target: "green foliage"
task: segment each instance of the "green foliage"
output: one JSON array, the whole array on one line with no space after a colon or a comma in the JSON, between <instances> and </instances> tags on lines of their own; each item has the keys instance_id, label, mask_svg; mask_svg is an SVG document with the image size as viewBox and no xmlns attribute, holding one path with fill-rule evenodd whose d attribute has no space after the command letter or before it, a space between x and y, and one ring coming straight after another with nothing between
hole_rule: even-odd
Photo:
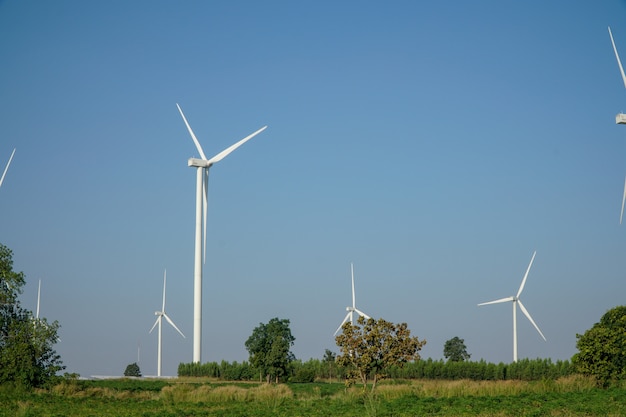
<instances>
[{"instance_id":1,"label":"green foliage","mask_svg":"<svg viewBox=\"0 0 626 417\"><path fill-rule=\"evenodd\" d=\"M347 321L342 328L342 334L336 337L336 342L342 352L337 358L337 363L341 366L349 367L347 383L351 383L358 378L366 389L369 376L373 374L372 392L375 388L377 380L385 374L385 370L392 366L402 367L406 362L419 360L419 350L425 345L426 341L419 341L417 337L411 337L406 322L397 325L382 319L375 320L370 318L365 320L363 316L359 316L356 326Z\"/></svg>"},{"instance_id":2,"label":"green foliage","mask_svg":"<svg viewBox=\"0 0 626 417\"><path fill-rule=\"evenodd\" d=\"M391 367L386 373L392 378L447 380L458 380L467 379L477 381L491 381L514 380L532 381L551 380L572 375L574 371L569 361L558 361L554 363L549 359L525 359L509 364L501 363L497 364L489 363L483 360L475 361L454 362L430 359L407 363L403 368Z\"/></svg>"},{"instance_id":3,"label":"green foliage","mask_svg":"<svg viewBox=\"0 0 626 417\"><path fill-rule=\"evenodd\" d=\"M42 387L55 381L57 372L65 368L61 363L60 356L54 351L53 346L58 339L57 333L59 328L58 322L48 323L46 319L36 319L31 312L21 307L18 297L25 282L23 272L13 272L12 251L0 243L0 383L10 382L28 387Z\"/></svg>"},{"instance_id":4,"label":"green foliage","mask_svg":"<svg viewBox=\"0 0 626 417\"><path fill-rule=\"evenodd\" d=\"M626 379L626 306L619 306L610 310L603 315L600 321L582 335L576 334L578 351L571 360L580 373L593 376L600 385L606 387L612 382Z\"/></svg>"},{"instance_id":5,"label":"green foliage","mask_svg":"<svg viewBox=\"0 0 626 417\"><path fill-rule=\"evenodd\" d=\"M296 360L291 363L292 372L292 376L289 378L289 382L296 383L311 383L315 381L316 376L320 370L320 366L321 364L319 360L310 360L304 363L300 360Z\"/></svg>"},{"instance_id":6,"label":"green foliage","mask_svg":"<svg viewBox=\"0 0 626 417\"><path fill-rule=\"evenodd\" d=\"M289 319L283 319L273 318L266 324L260 323L260 325L254 329L252 334L244 344L250 355L250 362L256 369L261 371L266 376L268 384L273 377L278 382L280 378L286 376L289 365L295 358L290 348L294 343L295 339L292 335L289 326Z\"/></svg>"},{"instance_id":7,"label":"green foliage","mask_svg":"<svg viewBox=\"0 0 626 417\"><path fill-rule=\"evenodd\" d=\"M141 372L139 367L137 363L128 364L124 372L124 376L131 377L142 377Z\"/></svg>"},{"instance_id":8,"label":"green foliage","mask_svg":"<svg viewBox=\"0 0 626 417\"><path fill-rule=\"evenodd\" d=\"M444 345L444 349L443 353L445 358L453 362L461 362L469 359L471 355L467 351L467 349L464 343L464 339L460 339L460 338L455 336L455 337L451 339L446 341Z\"/></svg>"},{"instance_id":9,"label":"green foliage","mask_svg":"<svg viewBox=\"0 0 626 417\"><path fill-rule=\"evenodd\" d=\"M323 357L323 361L325 365L324 367L324 371L328 371L327 375L323 375L331 380L333 376L337 376L336 354L329 349L325 349L325 352Z\"/></svg>"}]
</instances>

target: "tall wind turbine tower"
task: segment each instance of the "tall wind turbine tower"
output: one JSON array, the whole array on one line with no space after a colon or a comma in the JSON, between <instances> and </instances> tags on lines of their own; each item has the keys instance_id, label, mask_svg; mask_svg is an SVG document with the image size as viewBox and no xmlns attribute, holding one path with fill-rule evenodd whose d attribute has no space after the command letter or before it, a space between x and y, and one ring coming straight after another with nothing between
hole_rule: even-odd
<instances>
[{"instance_id":1,"label":"tall wind turbine tower","mask_svg":"<svg viewBox=\"0 0 626 417\"><path fill-rule=\"evenodd\" d=\"M626 76L615 44L610 27L608 27L609 34L617 61L622 79L622 80L626 88ZM620 226L622 223L625 203L626 201L626 177L625 179L623 197L620 215ZM619 113L616 117L616 124L626 124L626 114Z\"/></svg>"},{"instance_id":2,"label":"tall wind turbine tower","mask_svg":"<svg viewBox=\"0 0 626 417\"><path fill-rule=\"evenodd\" d=\"M203 256L206 252L207 197L208 191L208 180L209 168L215 163L220 161L240 146L267 128L267 126L263 127L217 154L210 159L207 159L200 144L190 126L180 106L176 104L186 126L200 155L201 159L191 157L188 161L188 166L197 168L196 175L196 205L194 275L194 298L193 353L193 362L197 363L201 362L202 326L202 266L204 261Z\"/></svg>"},{"instance_id":3,"label":"tall wind turbine tower","mask_svg":"<svg viewBox=\"0 0 626 417\"><path fill-rule=\"evenodd\" d=\"M536 251L533 254L516 296L512 296L488 302L478 304L478 306L507 302L512 302L513 312L513 359L516 363L518 358L517 351L517 323L516 316L517 304L523 313L533 325L545 342L545 337L524 306L519 298L524 288L526 280L535 257Z\"/></svg>"}]
</instances>

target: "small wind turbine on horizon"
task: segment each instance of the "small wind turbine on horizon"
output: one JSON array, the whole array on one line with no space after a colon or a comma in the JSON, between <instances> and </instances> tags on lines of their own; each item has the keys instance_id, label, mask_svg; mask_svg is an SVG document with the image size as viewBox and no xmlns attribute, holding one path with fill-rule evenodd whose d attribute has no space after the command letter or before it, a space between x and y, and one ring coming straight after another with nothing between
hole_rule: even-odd
<instances>
[{"instance_id":1,"label":"small wind turbine on horizon","mask_svg":"<svg viewBox=\"0 0 626 417\"><path fill-rule=\"evenodd\" d=\"M335 336L339 332L344 324L349 320L353 325L353 313L357 312L356 313L366 319L370 319L371 317L356 308L355 296L354 275L353 263L351 263L352 290L352 306L345 307L348 312L341 324L337 329L334 334Z\"/></svg>"},{"instance_id":2,"label":"small wind turbine on horizon","mask_svg":"<svg viewBox=\"0 0 626 417\"><path fill-rule=\"evenodd\" d=\"M516 295L488 302L478 304L478 306L508 302L512 302L513 310L513 359L516 363L518 358L517 351L517 324L516 315L517 305L519 305L520 309L532 324L544 340L545 341L547 340L524 306L519 298L524 288L528 275L536 254L536 250L532 256L531 260L529 264L518 291Z\"/></svg>"},{"instance_id":3,"label":"small wind turbine on horizon","mask_svg":"<svg viewBox=\"0 0 626 417\"><path fill-rule=\"evenodd\" d=\"M613 48L617 61L619 67L622 80L626 88L626 75L623 68L612 34L610 27L608 29ZM620 216L620 226L622 223L625 203L626 201L626 176L625 178L624 189L621 209ZM619 113L616 117L616 124L626 124L626 114Z\"/></svg>"},{"instance_id":4,"label":"small wind turbine on horizon","mask_svg":"<svg viewBox=\"0 0 626 417\"><path fill-rule=\"evenodd\" d=\"M6 166L3 172L2 177L0 177L0 188L4 180L6 174L13 158L16 148L13 149L15 150L13 150Z\"/></svg>"},{"instance_id":5,"label":"small wind turbine on horizon","mask_svg":"<svg viewBox=\"0 0 626 417\"><path fill-rule=\"evenodd\" d=\"M214 164L220 161L236 149L255 136L267 128L267 126L263 127L217 154L210 159L207 159L200 144L190 126L180 106L176 104L186 126L200 155L201 159L191 158L188 161L188 167L197 167L196 200L196 208L194 274L194 307L193 362L201 362L202 326L202 265L204 261L206 252L206 237L208 180L209 168Z\"/></svg>"},{"instance_id":6,"label":"small wind turbine on horizon","mask_svg":"<svg viewBox=\"0 0 626 417\"><path fill-rule=\"evenodd\" d=\"M162 354L162 319L165 318L170 325L180 334L185 338L184 334L182 333L170 318L165 311L166 291L166 270L164 273L163 300L162 307L161 311L156 311L155 314L158 317L149 332L150 334L158 324L158 344L157 367L157 376L160 377L161 376Z\"/></svg>"}]
</instances>

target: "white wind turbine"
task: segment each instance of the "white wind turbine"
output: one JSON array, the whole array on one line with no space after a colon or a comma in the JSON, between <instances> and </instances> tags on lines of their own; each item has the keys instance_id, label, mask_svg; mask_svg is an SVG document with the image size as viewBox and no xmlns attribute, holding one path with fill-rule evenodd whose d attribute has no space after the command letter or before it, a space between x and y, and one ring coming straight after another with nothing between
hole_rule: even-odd
<instances>
[{"instance_id":1,"label":"white wind turbine","mask_svg":"<svg viewBox=\"0 0 626 417\"><path fill-rule=\"evenodd\" d=\"M356 313L366 319L370 319L370 316L369 316L356 308L355 297L354 274L353 265L351 262L352 289L352 306L345 307L348 312L341 324L338 328L334 334L335 336L339 332L344 324L349 320L353 324L353 313L357 312Z\"/></svg>"},{"instance_id":2,"label":"white wind turbine","mask_svg":"<svg viewBox=\"0 0 626 417\"><path fill-rule=\"evenodd\" d=\"M184 334L183 334L165 312L166 288L166 270L164 273L163 300L163 302L161 311L156 311L155 314L157 318L149 333L151 333L158 324L158 353L157 376L160 377L161 375L162 353L162 319L165 318L170 325L174 327L183 338L185 338Z\"/></svg>"},{"instance_id":3,"label":"white wind turbine","mask_svg":"<svg viewBox=\"0 0 626 417\"><path fill-rule=\"evenodd\" d=\"M625 87L626 87L626 75L622 66L612 34L610 27L608 27L609 34L617 61L620 71ZM624 207L626 200L626 177L625 179L623 197L620 215L620 224L622 224L623 215L624 211ZM626 124L626 114L619 113L616 117L616 124Z\"/></svg>"},{"instance_id":4,"label":"white wind turbine","mask_svg":"<svg viewBox=\"0 0 626 417\"><path fill-rule=\"evenodd\" d=\"M188 166L197 168L196 201L195 255L194 264L194 307L193 362L201 362L202 320L202 275L203 253L206 253L206 230L208 179L209 168L215 163L220 161L237 148L267 128L267 126L265 126L222 151L211 158L207 159L200 144L185 117L180 106L176 104L180 113L189 132L200 155L201 159L191 158L188 161Z\"/></svg>"},{"instance_id":5,"label":"white wind turbine","mask_svg":"<svg viewBox=\"0 0 626 417\"><path fill-rule=\"evenodd\" d=\"M2 177L0 177L0 186L2 185L3 181L13 158L13 157L16 150L14 147L14 150L12 152L8 162L3 172Z\"/></svg>"},{"instance_id":6,"label":"white wind turbine","mask_svg":"<svg viewBox=\"0 0 626 417\"><path fill-rule=\"evenodd\" d=\"M516 363L518 358L517 351L517 331L516 310L516 306L519 305L520 309L533 325L545 341L547 340L524 306L519 298L522 292L531 267L537 252L535 250L532 257L516 296L512 296L488 302L478 304L478 306L507 302L512 302L513 308L513 359Z\"/></svg>"}]
</instances>

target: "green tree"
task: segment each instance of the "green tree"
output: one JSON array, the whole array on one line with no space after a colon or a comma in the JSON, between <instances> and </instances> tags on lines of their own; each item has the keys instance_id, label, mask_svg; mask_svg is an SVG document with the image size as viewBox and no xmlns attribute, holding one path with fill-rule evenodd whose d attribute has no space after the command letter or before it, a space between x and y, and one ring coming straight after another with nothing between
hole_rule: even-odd
<instances>
[{"instance_id":1,"label":"green tree","mask_svg":"<svg viewBox=\"0 0 626 417\"><path fill-rule=\"evenodd\" d=\"M471 355L467 351L467 349L464 343L464 339L460 339L460 338L455 336L455 337L451 339L446 341L444 345L444 349L443 353L445 358L453 362L461 362L467 360L469 360Z\"/></svg>"},{"instance_id":2,"label":"green tree","mask_svg":"<svg viewBox=\"0 0 626 417\"><path fill-rule=\"evenodd\" d=\"M59 356L52 347L58 340L57 334L59 326L58 322L48 323L45 318L39 319L35 318L31 311L22 308L18 297L22 292L22 288L25 283L23 272L13 272L13 252L7 247L0 243L0 383L9 382L29 387L40 387L52 382L58 371L65 369Z\"/></svg>"},{"instance_id":3,"label":"green tree","mask_svg":"<svg viewBox=\"0 0 626 417\"><path fill-rule=\"evenodd\" d=\"M596 323L582 335L576 334L578 352L572 357L572 362L578 372L593 376L600 386L608 386L612 381L626 379L626 306L618 306L606 312L598 323Z\"/></svg>"},{"instance_id":4,"label":"green tree","mask_svg":"<svg viewBox=\"0 0 626 417\"><path fill-rule=\"evenodd\" d=\"M328 370L328 378L332 380L333 370L333 369L336 365L336 354L330 350L325 348L325 352L323 358L323 362L325 363Z\"/></svg>"},{"instance_id":5,"label":"green tree","mask_svg":"<svg viewBox=\"0 0 626 417\"><path fill-rule=\"evenodd\" d=\"M250 355L250 363L265 375L268 383L273 376L278 384L280 377L286 376L289 365L295 358L290 348L294 343L295 339L292 335L289 326L290 323L288 319L283 319L273 318L266 324L260 323L260 325L254 329L252 334L244 344Z\"/></svg>"},{"instance_id":6,"label":"green tree","mask_svg":"<svg viewBox=\"0 0 626 417\"><path fill-rule=\"evenodd\" d=\"M128 364L124 372L124 376L131 377L142 377L141 373L140 368L137 363Z\"/></svg>"},{"instance_id":7,"label":"green tree","mask_svg":"<svg viewBox=\"0 0 626 417\"><path fill-rule=\"evenodd\" d=\"M368 377L373 376L372 389L373 392L380 377L384 376L382 372L387 368L394 366L402 367L406 362L420 360L419 351L425 344L426 340L421 341L416 337L411 337L406 323L394 324L383 319L374 320L370 318L366 320L360 315L355 326L347 321L342 327L343 333L336 337L336 342L340 349L341 353L337 358L337 364L348 367L347 382L349 385L359 378L364 389L367 389Z\"/></svg>"}]
</instances>

